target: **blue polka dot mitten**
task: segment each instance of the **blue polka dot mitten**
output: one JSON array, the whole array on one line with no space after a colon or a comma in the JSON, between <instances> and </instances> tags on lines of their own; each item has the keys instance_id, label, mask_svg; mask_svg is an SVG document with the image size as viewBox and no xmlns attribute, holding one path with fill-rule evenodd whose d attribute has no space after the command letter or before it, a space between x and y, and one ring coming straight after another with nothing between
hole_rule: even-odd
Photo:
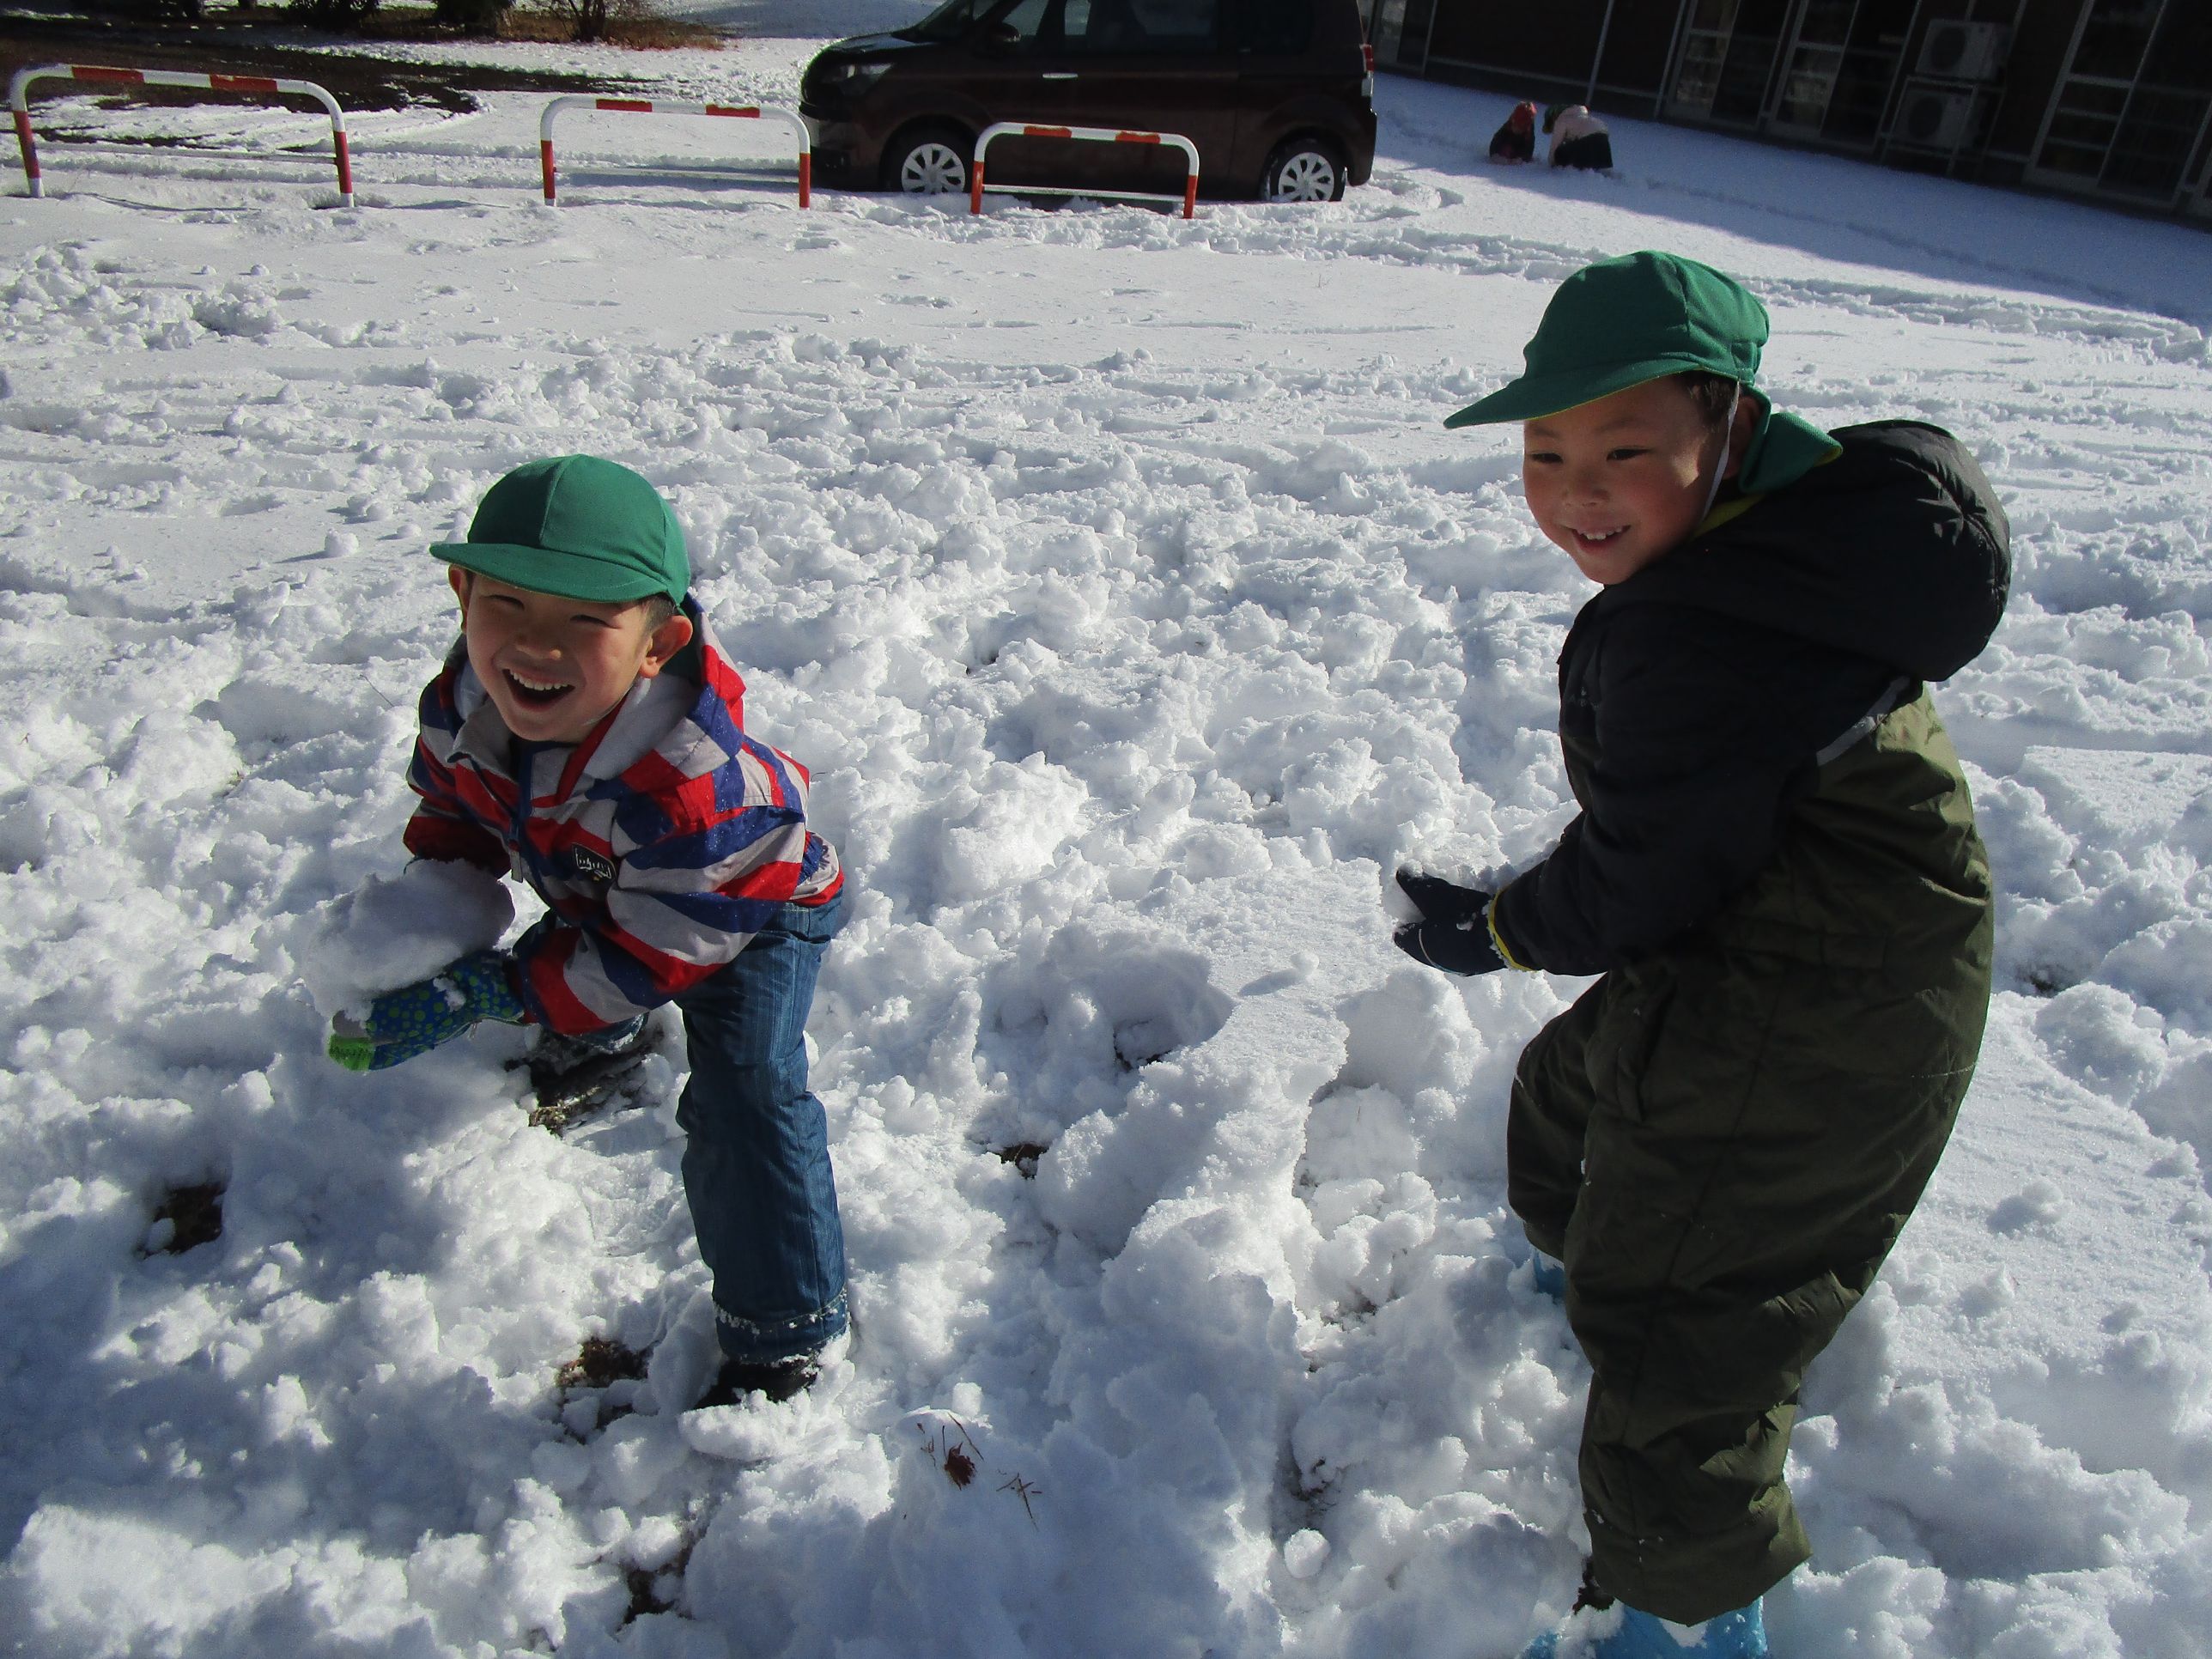
<instances>
[{"instance_id":1,"label":"blue polka dot mitten","mask_svg":"<svg viewBox=\"0 0 2212 1659\"><path fill-rule=\"evenodd\" d=\"M356 1022L342 1015L334 1019L326 1052L334 1062L354 1073L381 1070L420 1054L463 1034L481 1020L494 1019L513 1024L526 1023L528 1017L514 988L510 976L511 959L505 952L483 951L459 959L433 977L374 998L366 1022Z\"/></svg>"}]
</instances>

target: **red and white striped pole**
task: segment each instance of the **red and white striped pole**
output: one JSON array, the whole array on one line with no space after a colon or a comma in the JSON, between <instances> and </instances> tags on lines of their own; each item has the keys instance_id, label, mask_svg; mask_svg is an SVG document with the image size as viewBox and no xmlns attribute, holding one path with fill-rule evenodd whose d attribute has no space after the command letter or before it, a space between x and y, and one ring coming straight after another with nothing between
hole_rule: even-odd
<instances>
[{"instance_id":1,"label":"red and white striped pole","mask_svg":"<svg viewBox=\"0 0 2212 1659\"><path fill-rule=\"evenodd\" d=\"M43 195L42 180L27 106L27 89L33 82L51 78L108 86L164 86L270 96L289 95L310 97L321 103L331 120L341 206L355 206L349 155L343 109L329 92L315 83L291 79L88 65L58 64L26 67L11 77L9 96L31 197Z\"/></svg>"},{"instance_id":2,"label":"red and white striped pole","mask_svg":"<svg viewBox=\"0 0 2212 1659\"><path fill-rule=\"evenodd\" d=\"M17 102L12 112L30 197L36 199L43 195L41 173L27 108Z\"/></svg>"},{"instance_id":3,"label":"red and white striped pole","mask_svg":"<svg viewBox=\"0 0 2212 1659\"><path fill-rule=\"evenodd\" d=\"M789 125L796 137L799 204L803 210L810 206L811 171L811 137L804 121L792 110L775 106L738 106L684 101L635 100L572 94L550 100L540 117L540 156L544 200L547 205L556 205L556 169L553 137L554 121L564 109L584 108L605 112L700 115L723 118L781 120Z\"/></svg>"}]
</instances>

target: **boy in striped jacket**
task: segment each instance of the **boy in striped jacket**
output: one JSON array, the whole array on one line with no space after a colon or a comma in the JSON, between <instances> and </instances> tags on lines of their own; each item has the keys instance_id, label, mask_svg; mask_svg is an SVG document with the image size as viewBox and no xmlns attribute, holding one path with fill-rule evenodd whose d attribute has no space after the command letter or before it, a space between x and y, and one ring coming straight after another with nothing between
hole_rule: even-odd
<instances>
[{"instance_id":1,"label":"boy in striped jacket","mask_svg":"<svg viewBox=\"0 0 2212 1659\"><path fill-rule=\"evenodd\" d=\"M331 1057L359 1072L398 1064L490 1019L537 1024L560 1036L611 1049L636 1037L648 1011L672 1001L682 1011L691 1069L677 1116L688 1138L682 1170L702 1257L710 1270L724 1367L700 1405L730 1403L751 1391L783 1400L813 1379L823 1347L847 1328L844 1250L821 1105L808 1090L804 1032L821 956L841 923L842 874L836 853L807 823L808 773L743 730L742 683L689 595L690 568L675 516L642 476L605 459L576 454L530 463L506 475L485 495L465 541L436 544L462 609L462 638L420 701L420 732L408 781L422 800L404 838L417 858L463 862L527 883L549 909L510 949L466 956L428 980L376 998L365 1022L334 1024Z\"/></svg>"}]
</instances>

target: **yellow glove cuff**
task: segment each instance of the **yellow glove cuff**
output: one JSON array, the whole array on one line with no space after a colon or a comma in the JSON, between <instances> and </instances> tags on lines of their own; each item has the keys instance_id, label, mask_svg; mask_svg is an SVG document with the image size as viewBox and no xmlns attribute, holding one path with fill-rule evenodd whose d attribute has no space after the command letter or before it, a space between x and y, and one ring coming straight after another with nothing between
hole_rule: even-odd
<instances>
[{"instance_id":1,"label":"yellow glove cuff","mask_svg":"<svg viewBox=\"0 0 2212 1659\"><path fill-rule=\"evenodd\" d=\"M1529 965L1516 959L1507 945L1498 923L1497 909L1499 895L1492 896L1485 912L1485 922L1492 945L1500 958L1508 967L1522 971L1537 971Z\"/></svg>"}]
</instances>

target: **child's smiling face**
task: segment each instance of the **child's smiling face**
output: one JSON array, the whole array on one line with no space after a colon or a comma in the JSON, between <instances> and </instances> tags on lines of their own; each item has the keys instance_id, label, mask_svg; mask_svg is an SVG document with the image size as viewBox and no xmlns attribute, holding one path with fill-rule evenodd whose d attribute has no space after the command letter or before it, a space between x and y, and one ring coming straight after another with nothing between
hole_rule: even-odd
<instances>
[{"instance_id":1,"label":"child's smiling face","mask_svg":"<svg viewBox=\"0 0 2212 1659\"><path fill-rule=\"evenodd\" d=\"M655 678L692 636L692 623L679 612L654 627L647 600L609 603L577 600L514 586L453 566L448 575L462 606L464 638L470 664L512 733L527 742L578 743L625 697L637 679Z\"/></svg>"},{"instance_id":2,"label":"child's smiling face","mask_svg":"<svg viewBox=\"0 0 2212 1659\"><path fill-rule=\"evenodd\" d=\"M1646 382L1582 405L1524 422L1523 483L1530 510L1542 532L1569 553L1585 576L1604 586L1621 582L1684 541L1704 517L1715 466L1721 464L1723 436L1683 386L1670 377ZM1723 476L1733 476L1758 415L1755 400L1746 396L1739 404Z\"/></svg>"}]
</instances>

